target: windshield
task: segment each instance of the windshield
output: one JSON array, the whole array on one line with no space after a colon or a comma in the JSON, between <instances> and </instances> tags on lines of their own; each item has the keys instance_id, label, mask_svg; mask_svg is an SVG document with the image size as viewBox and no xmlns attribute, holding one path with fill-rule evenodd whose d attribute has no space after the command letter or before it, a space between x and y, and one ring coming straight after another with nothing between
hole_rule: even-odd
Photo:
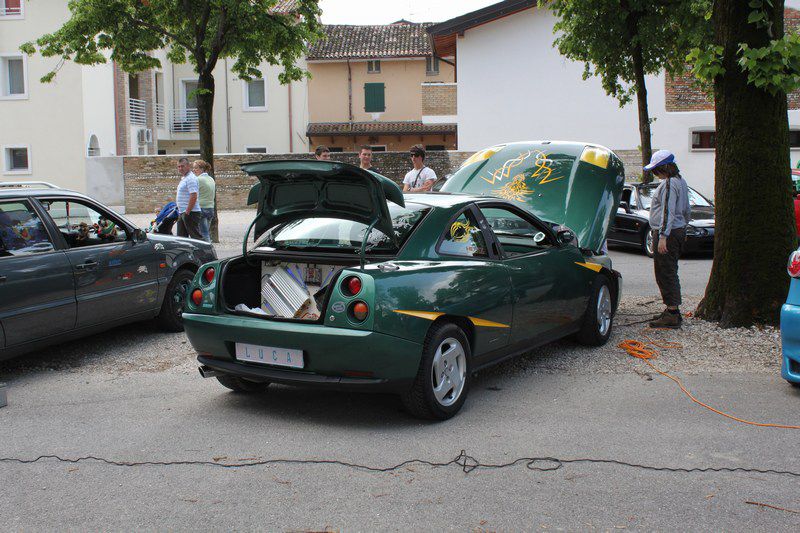
<instances>
[{"instance_id":1,"label":"windshield","mask_svg":"<svg viewBox=\"0 0 800 533\"><path fill-rule=\"evenodd\" d=\"M360 249L368 225L357 222L334 218L306 218L279 225L271 229L261 236L256 243L256 247L267 247L286 250L293 249L323 249L327 251L342 249ZM408 203L404 208L388 201L389 211L398 244L402 245L409 236L417 224L430 208L422 204ZM387 236L377 229L373 229L367 241L366 251L379 252L397 251L396 247Z\"/></svg>"},{"instance_id":2,"label":"windshield","mask_svg":"<svg viewBox=\"0 0 800 533\"><path fill-rule=\"evenodd\" d=\"M654 187L639 187L640 202L643 209L648 210L650 209L653 196L657 187L653 186ZM710 207L713 205L696 191L692 188L688 188L689 203L691 207Z\"/></svg>"}]
</instances>

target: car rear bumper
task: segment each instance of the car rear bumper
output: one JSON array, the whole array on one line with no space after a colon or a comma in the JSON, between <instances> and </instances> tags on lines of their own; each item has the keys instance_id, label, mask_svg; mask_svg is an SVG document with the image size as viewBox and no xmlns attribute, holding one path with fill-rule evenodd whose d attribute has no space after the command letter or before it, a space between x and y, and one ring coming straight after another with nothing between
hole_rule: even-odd
<instances>
[{"instance_id":1,"label":"car rear bumper","mask_svg":"<svg viewBox=\"0 0 800 533\"><path fill-rule=\"evenodd\" d=\"M331 327L318 324L305 324L226 315L207 315L183 313L186 335L198 354L198 361L213 370L253 380L263 380L288 384L334 388L401 392L408 389L417 373L421 358L422 344L375 332ZM255 345L302 350L304 361L303 369L296 369L236 360L235 347L237 342Z\"/></svg>"},{"instance_id":2,"label":"car rear bumper","mask_svg":"<svg viewBox=\"0 0 800 533\"><path fill-rule=\"evenodd\" d=\"M787 303L782 306L780 323L782 347L782 363L781 373L782 377L788 381L795 383L800 383L800 306L789 304Z\"/></svg>"},{"instance_id":3,"label":"car rear bumper","mask_svg":"<svg viewBox=\"0 0 800 533\"><path fill-rule=\"evenodd\" d=\"M683 249L683 252L688 253L713 253L714 247L714 236L713 235L699 236L687 236Z\"/></svg>"}]
</instances>

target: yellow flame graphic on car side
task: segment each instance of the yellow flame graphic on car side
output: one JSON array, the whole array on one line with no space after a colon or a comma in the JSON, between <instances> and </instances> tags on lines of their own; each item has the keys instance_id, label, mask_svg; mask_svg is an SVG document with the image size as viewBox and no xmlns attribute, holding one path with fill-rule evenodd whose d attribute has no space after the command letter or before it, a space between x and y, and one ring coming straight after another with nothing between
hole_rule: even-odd
<instances>
[{"instance_id":1,"label":"yellow flame graphic on car side","mask_svg":"<svg viewBox=\"0 0 800 533\"><path fill-rule=\"evenodd\" d=\"M494 194L499 197L505 199L520 202L524 202L527 196L534 193L528 187L523 174L519 174L509 183L500 188L493 191Z\"/></svg>"},{"instance_id":2,"label":"yellow flame graphic on car side","mask_svg":"<svg viewBox=\"0 0 800 533\"><path fill-rule=\"evenodd\" d=\"M469 241L471 231L475 228L468 223L464 223L456 221L452 225L450 231L451 238L453 242L457 242L461 243Z\"/></svg>"},{"instance_id":3,"label":"yellow flame graphic on car side","mask_svg":"<svg viewBox=\"0 0 800 533\"><path fill-rule=\"evenodd\" d=\"M492 173L491 178L481 177L486 182L493 185L495 182L500 181L511 176L512 169L522 165L525 160L533 154L530 150L525 152L522 152L515 158L505 161L502 166L497 169Z\"/></svg>"}]
</instances>

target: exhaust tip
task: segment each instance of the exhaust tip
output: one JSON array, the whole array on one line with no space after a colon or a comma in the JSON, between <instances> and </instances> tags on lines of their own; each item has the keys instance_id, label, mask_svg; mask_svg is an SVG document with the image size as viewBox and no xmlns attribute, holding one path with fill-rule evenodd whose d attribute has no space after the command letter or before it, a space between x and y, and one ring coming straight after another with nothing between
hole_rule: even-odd
<instances>
[{"instance_id":1,"label":"exhaust tip","mask_svg":"<svg viewBox=\"0 0 800 533\"><path fill-rule=\"evenodd\" d=\"M215 377L219 375L219 372L209 367L204 365L205 366L200 366L198 369L201 376L201 377L206 378L210 378Z\"/></svg>"}]
</instances>

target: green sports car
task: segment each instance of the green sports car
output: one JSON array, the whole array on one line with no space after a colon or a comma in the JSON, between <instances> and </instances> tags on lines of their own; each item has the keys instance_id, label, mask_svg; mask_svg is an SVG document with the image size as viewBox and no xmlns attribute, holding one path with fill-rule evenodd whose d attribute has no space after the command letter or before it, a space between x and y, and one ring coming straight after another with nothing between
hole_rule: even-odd
<instances>
[{"instance_id":1,"label":"green sports car","mask_svg":"<svg viewBox=\"0 0 800 533\"><path fill-rule=\"evenodd\" d=\"M601 345L609 339L622 280L603 251L606 234L618 205L625 177L621 160L605 147L576 143L536 142L498 145L477 153L464 163L438 193L404 195L390 179L344 163L321 161L275 161L244 164L241 168L259 180L249 195L259 211L245 238L242 256L205 264L193 279L183 316L187 336L199 355L200 373L235 391L254 392L276 383L396 392L414 416L445 420L458 412L467 397L473 372L570 334L583 344ZM254 243L247 244L254 229Z\"/></svg>"}]
</instances>

